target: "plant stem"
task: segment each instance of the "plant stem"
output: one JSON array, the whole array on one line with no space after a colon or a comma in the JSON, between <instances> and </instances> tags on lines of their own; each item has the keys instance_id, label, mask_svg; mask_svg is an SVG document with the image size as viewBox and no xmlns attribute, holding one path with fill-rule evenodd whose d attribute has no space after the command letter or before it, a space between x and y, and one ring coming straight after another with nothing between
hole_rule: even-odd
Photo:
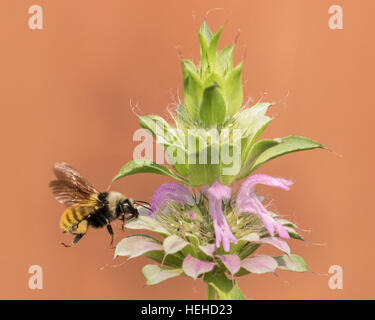
<instances>
[{"instance_id":1,"label":"plant stem","mask_svg":"<svg viewBox=\"0 0 375 320\"><path fill-rule=\"evenodd\" d=\"M216 292L215 290L211 285L207 284L207 300L216 300Z\"/></svg>"},{"instance_id":2,"label":"plant stem","mask_svg":"<svg viewBox=\"0 0 375 320\"><path fill-rule=\"evenodd\" d=\"M207 285L207 299L212 300L216 298L216 294L219 300L246 300L246 298L243 294L235 281L227 278L224 272L211 272L205 274L204 281Z\"/></svg>"}]
</instances>

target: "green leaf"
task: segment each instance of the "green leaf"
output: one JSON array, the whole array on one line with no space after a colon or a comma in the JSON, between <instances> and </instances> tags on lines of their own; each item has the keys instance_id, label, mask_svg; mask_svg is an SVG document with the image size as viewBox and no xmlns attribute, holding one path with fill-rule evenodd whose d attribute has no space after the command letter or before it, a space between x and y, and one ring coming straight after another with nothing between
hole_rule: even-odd
<instances>
[{"instance_id":1,"label":"green leaf","mask_svg":"<svg viewBox=\"0 0 375 320\"><path fill-rule=\"evenodd\" d=\"M163 251L150 251L142 255L144 256L151 259L156 262L160 264L163 264L163 266L168 266L174 268L180 268L183 262L183 260L180 255L176 254L171 254L167 256L165 256L165 252Z\"/></svg>"},{"instance_id":2,"label":"green leaf","mask_svg":"<svg viewBox=\"0 0 375 320\"><path fill-rule=\"evenodd\" d=\"M220 88L222 88L224 84L224 79L216 73L215 72L211 72L204 80L203 83L203 87L206 88L216 85Z\"/></svg>"},{"instance_id":3,"label":"green leaf","mask_svg":"<svg viewBox=\"0 0 375 320\"><path fill-rule=\"evenodd\" d=\"M242 129L243 133L241 154L242 158L242 164L245 163L251 149L256 140L269 124L273 120L265 114L271 105L270 103L259 103L249 108L244 110L236 114L235 117L234 128L238 129Z\"/></svg>"},{"instance_id":4,"label":"green leaf","mask_svg":"<svg viewBox=\"0 0 375 320\"><path fill-rule=\"evenodd\" d=\"M198 130L189 130L188 135L188 147L190 152L188 156L189 170L189 181L192 186L200 186L206 184L211 185L214 181L220 177L220 158L219 143L220 139L216 129L206 130L200 129Z\"/></svg>"},{"instance_id":5,"label":"green leaf","mask_svg":"<svg viewBox=\"0 0 375 320\"><path fill-rule=\"evenodd\" d=\"M188 156L186 150L182 148L175 145L170 145L172 146L168 146L164 149L166 157L171 166L183 177L187 177L189 173L189 167L187 159Z\"/></svg>"},{"instance_id":6,"label":"green leaf","mask_svg":"<svg viewBox=\"0 0 375 320\"><path fill-rule=\"evenodd\" d=\"M207 57L208 55L208 61L210 66L210 70L213 71L215 70L216 54L218 41L219 39L223 28L221 26L220 28L212 37L209 43L208 48Z\"/></svg>"},{"instance_id":7,"label":"green leaf","mask_svg":"<svg viewBox=\"0 0 375 320\"><path fill-rule=\"evenodd\" d=\"M189 70L189 73L194 73L198 74L198 71L196 66L193 61L187 59L183 59L182 61L183 67L187 69L188 72ZM186 75L188 75L187 73Z\"/></svg>"},{"instance_id":8,"label":"green leaf","mask_svg":"<svg viewBox=\"0 0 375 320\"><path fill-rule=\"evenodd\" d=\"M168 176L176 180L186 184L190 184L187 180L177 175L169 169L163 166L149 160L134 160L130 161L122 167L117 175L112 181L118 180L126 176L142 173L151 173L163 175Z\"/></svg>"},{"instance_id":9,"label":"green leaf","mask_svg":"<svg viewBox=\"0 0 375 320\"><path fill-rule=\"evenodd\" d=\"M202 35L208 45L210 42L212 37L212 33L207 23L206 19L204 19L204 21L201 26L199 32Z\"/></svg>"},{"instance_id":10,"label":"green leaf","mask_svg":"<svg viewBox=\"0 0 375 320\"><path fill-rule=\"evenodd\" d=\"M139 116L139 122L140 126L147 130L149 130L158 143L164 146L167 145L171 145L184 146L183 142L179 140L179 136L177 134L176 130L169 125L164 119L159 116L155 115L149 115L145 116Z\"/></svg>"},{"instance_id":11,"label":"green leaf","mask_svg":"<svg viewBox=\"0 0 375 320\"><path fill-rule=\"evenodd\" d=\"M242 250L247 244L251 244L251 243L257 246L260 239L259 234L254 232L252 233L246 235L246 236L239 238L236 244L231 244L230 252L233 253L237 254L242 258L243 258L240 254Z\"/></svg>"},{"instance_id":12,"label":"green leaf","mask_svg":"<svg viewBox=\"0 0 375 320\"><path fill-rule=\"evenodd\" d=\"M238 65L226 75L224 88L224 92L225 100L227 104L227 117L233 116L240 108L243 100L242 78L241 76L243 63L242 62Z\"/></svg>"},{"instance_id":13,"label":"green leaf","mask_svg":"<svg viewBox=\"0 0 375 320\"><path fill-rule=\"evenodd\" d=\"M245 160L244 164L242 167L240 172L236 178L238 180L240 180L246 177L250 174L252 168L256 160L263 152L272 147L278 144L279 144L279 142L275 140L261 140L254 144Z\"/></svg>"},{"instance_id":14,"label":"green leaf","mask_svg":"<svg viewBox=\"0 0 375 320\"><path fill-rule=\"evenodd\" d=\"M191 119L191 116L185 107L179 104L178 103L177 110L177 116L176 127L181 130L185 130L189 128L189 123Z\"/></svg>"},{"instance_id":15,"label":"green leaf","mask_svg":"<svg viewBox=\"0 0 375 320\"><path fill-rule=\"evenodd\" d=\"M219 181L221 184L228 185L236 178L241 169L241 147L240 142L241 140L239 136L239 139L234 139L233 143L228 143L222 142L221 145L220 177Z\"/></svg>"},{"instance_id":16,"label":"green leaf","mask_svg":"<svg viewBox=\"0 0 375 320\"><path fill-rule=\"evenodd\" d=\"M199 247L199 240L197 236L191 233L186 233L185 236L187 239L192 245L193 246L197 248Z\"/></svg>"},{"instance_id":17,"label":"green leaf","mask_svg":"<svg viewBox=\"0 0 375 320\"><path fill-rule=\"evenodd\" d=\"M296 232L293 232L288 230L288 233L291 239L292 238L298 240L305 241L303 237Z\"/></svg>"},{"instance_id":18,"label":"green leaf","mask_svg":"<svg viewBox=\"0 0 375 320\"><path fill-rule=\"evenodd\" d=\"M303 258L297 255L293 254L289 255L285 255L277 257L274 257L278 264L278 268L282 270L292 271L297 272L305 272L309 271L306 263Z\"/></svg>"},{"instance_id":19,"label":"green leaf","mask_svg":"<svg viewBox=\"0 0 375 320\"><path fill-rule=\"evenodd\" d=\"M202 102L200 108L200 116L201 120L205 126L210 128L215 126L223 122L225 118L226 112L226 104L222 95L217 85L212 85L214 86L209 87L204 90Z\"/></svg>"},{"instance_id":20,"label":"green leaf","mask_svg":"<svg viewBox=\"0 0 375 320\"><path fill-rule=\"evenodd\" d=\"M184 93L184 105L191 116L196 120L199 116L199 110L202 98L203 90L203 85L201 80L198 74L194 70L190 61L186 60L183 60L182 63L183 79Z\"/></svg>"},{"instance_id":21,"label":"green leaf","mask_svg":"<svg viewBox=\"0 0 375 320\"><path fill-rule=\"evenodd\" d=\"M275 146L270 148L264 152L259 156L251 169L250 173L252 172L265 163L277 157L290 153L299 151L308 150L319 148L326 149L324 146L308 138L296 136L290 136L281 139L281 143Z\"/></svg>"},{"instance_id":22,"label":"green leaf","mask_svg":"<svg viewBox=\"0 0 375 320\"><path fill-rule=\"evenodd\" d=\"M261 102L253 106L242 111L236 115L236 119L235 126L237 128L246 130L246 135L253 137L259 130L254 130L254 126L263 118L265 117L265 114L272 103ZM267 117L265 118L268 120L271 118Z\"/></svg>"},{"instance_id":23,"label":"green leaf","mask_svg":"<svg viewBox=\"0 0 375 320\"><path fill-rule=\"evenodd\" d=\"M189 182L191 186L197 187L202 186L207 184L210 185L216 180L220 178L220 164L202 164L196 163L198 164L190 164L189 167ZM198 160L198 155L197 158Z\"/></svg>"},{"instance_id":24,"label":"green leaf","mask_svg":"<svg viewBox=\"0 0 375 320\"><path fill-rule=\"evenodd\" d=\"M204 278L204 282L213 289L215 290L217 295L220 300L246 300L246 297L242 293L237 284L236 281L232 281L227 278L225 274L221 272L217 273L210 272L210 273L205 274Z\"/></svg>"},{"instance_id":25,"label":"green leaf","mask_svg":"<svg viewBox=\"0 0 375 320\"><path fill-rule=\"evenodd\" d=\"M232 45L233 46L228 46L218 52L216 57L216 61L215 68L216 72L222 76L226 76L224 75L233 68L233 56L234 46Z\"/></svg>"},{"instance_id":26,"label":"green leaf","mask_svg":"<svg viewBox=\"0 0 375 320\"><path fill-rule=\"evenodd\" d=\"M150 131L153 136L160 145L164 147L165 153L168 160L172 166L180 175L184 176L188 176L187 153L185 147L185 143L178 133L178 131L173 128L162 118L158 116L154 115L149 115L147 116L139 116L139 124L145 129Z\"/></svg>"},{"instance_id":27,"label":"green leaf","mask_svg":"<svg viewBox=\"0 0 375 320\"><path fill-rule=\"evenodd\" d=\"M182 274L182 270L180 268L172 269L171 269L160 267L156 265L147 265L143 267L142 272L143 274L146 279L146 284L149 285L154 285L171 278L176 277Z\"/></svg>"},{"instance_id":28,"label":"green leaf","mask_svg":"<svg viewBox=\"0 0 375 320\"><path fill-rule=\"evenodd\" d=\"M198 35L200 43L200 55L199 74L200 76L203 80L206 76L206 72L209 71L208 55L208 51L209 41L208 42L204 34L200 31L199 30Z\"/></svg>"},{"instance_id":29,"label":"green leaf","mask_svg":"<svg viewBox=\"0 0 375 320\"><path fill-rule=\"evenodd\" d=\"M260 244L259 243L249 242L251 243L247 243L242 249L241 247L241 251L239 255L241 259L243 259L247 257L251 254L255 252L260 246Z\"/></svg>"},{"instance_id":30,"label":"green leaf","mask_svg":"<svg viewBox=\"0 0 375 320\"><path fill-rule=\"evenodd\" d=\"M280 223L284 226L294 228L294 229L298 228L297 225L290 221L283 218L279 218L276 213L275 215L274 213L273 217L276 217L276 221ZM270 210L269 212L271 212ZM272 213L273 215L273 212Z\"/></svg>"}]
</instances>

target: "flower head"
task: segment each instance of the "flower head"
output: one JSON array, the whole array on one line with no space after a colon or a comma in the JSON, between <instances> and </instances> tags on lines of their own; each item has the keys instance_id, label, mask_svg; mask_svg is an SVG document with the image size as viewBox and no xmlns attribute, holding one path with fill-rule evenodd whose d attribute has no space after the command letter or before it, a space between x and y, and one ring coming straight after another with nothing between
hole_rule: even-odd
<instances>
[{"instance_id":1,"label":"flower head","mask_svg":"<svg viewBox=\"0 0 375 320\"><path fill-rule=\"evenodd\" d=\"M242 184L237 194L233 194L230 187L222 185L216 181L210 186L205 187L200 194L192 194L184 187L175 183L164 184L156 190L152 200L152 216L140 216L137 220L129 222L126 227L130 229L144 229L159 233L163 238L162 242L148 235L136 234L123 239L117 246L115 255L132 258L144 255L156 261L159 265L147 265L142 269L148 285L152 285L176 276L185 275L195 280L201 277L210 285L215 285L215 281L223 282L227 280L225 273L232 278L250 273L257 274L273 272L278 268L301 272L307 270L306 264L301 257L291 254L289 244L281 238L289 238L289 231L296 239L302 239L297 233L294 225L288 221L280 219L276 214L271 215L263 206L255 194L255 186L259 183L288 190L292 182L290 181L265 175L253 175ZM255 251L263 245L271 245L282 251L285 255L274 257L261 254L254 255ZM276 230L280 237L274 235ZM229 288L233 285L229 282Z\"/></svg>"}]
</instances>

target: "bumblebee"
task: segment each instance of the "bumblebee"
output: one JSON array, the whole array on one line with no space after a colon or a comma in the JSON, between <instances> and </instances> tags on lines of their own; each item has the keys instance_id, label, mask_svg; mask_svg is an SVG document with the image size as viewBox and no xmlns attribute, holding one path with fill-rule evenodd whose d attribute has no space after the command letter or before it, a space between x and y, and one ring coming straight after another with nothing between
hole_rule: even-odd
<instances>
[{"instance_id":1,"label":"bumblebee","mask_svg":"<svg viewBox=\"0 0 375 320\"><path fill-rule=\"evenodd\" d=\"M69 247L77 244L81 238L85 235L89 227L98 228L106 227L111 237L111 247L113 244L114 234L111 226L111 222L117 219L122 220L122 227L123 231L126 221L139 216L138 205L147 202L139 201L134 201L120 193L114 191L104 192L100 192L92 186L74 169L68 163L56 163L54 166L54 172L57 179L50 182L49 186L58 202L66 204L67 208L63 213L60 220L60 226L63 233L71 233L75 236L71 244L60 243L65 246Z\"/></svg>"}]
</instances>

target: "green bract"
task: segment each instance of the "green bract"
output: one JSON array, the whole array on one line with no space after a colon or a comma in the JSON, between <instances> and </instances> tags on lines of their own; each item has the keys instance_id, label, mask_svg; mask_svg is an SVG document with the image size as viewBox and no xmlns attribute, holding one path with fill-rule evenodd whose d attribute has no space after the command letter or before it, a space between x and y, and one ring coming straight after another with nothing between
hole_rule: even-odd
<instances>
[{"instance_id":1,"label":"green bract","mask_svg":"<svg viewBox=\"0 0 375 320\"><path fill-rule=\"evenodd\" d=\"M157 115L138 116L139 124L153 135L157 142L164 147L165 153L171 168L153 162L149 160L133 160L126 164L120 171L114 180L137 173L153 173L165 175L191 186L211 185L216 180L225 185L248 176L261 165L272 159L288 153L317 148L325 148L320 144L308 138L296 136L264 140L257 139L273 119L265 114L272 104L264 102L258 103L250 107L243 106L242 69L242 61L234 67L233 58L234 45L218 51L217 47L222 27L213 35L205 20L198 33L200 44L200 61L197 66L190 60L185 59L181 60L183 80L183 103L177 106L176 114L172 115L174 122L173 126Z\"/></svg>"}]
</instances>

